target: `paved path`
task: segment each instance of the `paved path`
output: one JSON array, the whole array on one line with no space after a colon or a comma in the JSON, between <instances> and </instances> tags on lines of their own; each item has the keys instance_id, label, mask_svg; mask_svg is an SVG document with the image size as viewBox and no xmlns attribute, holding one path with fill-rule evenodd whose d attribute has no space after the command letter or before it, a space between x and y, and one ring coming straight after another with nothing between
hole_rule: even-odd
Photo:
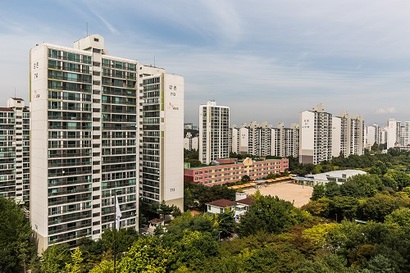
<instances>
[{"instance_id":1,"label":"paved path","mask_svg":"<svg viewBox=\"0 0 410 273\"><path fill-rule=\"evenodd\" d=\"M292 183L286 182L281 182L283 183L269 184L266 186L261 185L259 189L262 195L278 196L279 198L293 203L295 207L300 207L309 202L311 195L312 197L313 187L308 186L304 186ZM255 188L249 188L242 191L249 195L254 193L258 190Z\"/></svg>"}]
</instances>

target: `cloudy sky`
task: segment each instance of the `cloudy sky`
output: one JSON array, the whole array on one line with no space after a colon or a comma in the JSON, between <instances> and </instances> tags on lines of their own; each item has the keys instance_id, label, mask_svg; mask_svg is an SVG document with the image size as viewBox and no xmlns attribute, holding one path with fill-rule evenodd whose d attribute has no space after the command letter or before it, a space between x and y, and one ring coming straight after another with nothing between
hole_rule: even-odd
<instances>
[{"instance_id":1,"label":"cloudy sky","mask_svg":"<svg viewBox=\"0 0 410 273\"><path fill-rule=\"evenodd\" d=\"M231 123L239 125L249 121L267 122L275 126L282 121L287 125L298 120L298 114L323 102L326 111L337 115L345 111L354 115L359 114L364 117L366 124L378 123L383 126L390 117L399 120L410 120L410 1L406 0L298 0L279 1L275 0L155 0L22 0L18 1L0 1L0 86L1 94L0 105L5 105L8 97L16 95L28 99L28 51L37 43L47 42L71 47L74 41L93 33L103 35L110 55L139 60L142 64L153 64L185 77L185 121L197 123L199 105L211 100L231 108Z\"/></svg>"}]
</instances>

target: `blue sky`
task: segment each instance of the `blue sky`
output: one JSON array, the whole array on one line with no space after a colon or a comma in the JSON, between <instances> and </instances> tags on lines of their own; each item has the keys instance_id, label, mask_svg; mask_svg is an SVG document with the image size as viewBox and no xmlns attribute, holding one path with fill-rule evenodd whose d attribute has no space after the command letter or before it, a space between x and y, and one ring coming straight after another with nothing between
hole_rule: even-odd
<instances>
[{"instance_id":1,"label":"blue sky","mask_svg":"<svg viewBox=\"0 0 410 273\"><path fill-rule=\"evenodd\" d=\"M333 0L288 0L284 1L248 0L172 0L141 1L135 0L22 0L18 1L0 1L0 41L1 105L5 105L8 97L16 95L28 100L28 51L37 43L47 42L71 47L74 41L85 36L94 32L104 36L106 48L111 55L138 60L144 64L154 64L168 71L185 77L185 121L197 123L199 105L211 100L231 108L231 123L239 125L249 121L267 122L275 126L283 120L287 125L298 120L299 112L309 109L320 103L324 104L326 111L336 114L346 111L354 115L359 114L363 116L367 124L377 123L383 126L389 118L405 121L410 119L410 1L402 0Z\"/></svg>"}]
</instances>

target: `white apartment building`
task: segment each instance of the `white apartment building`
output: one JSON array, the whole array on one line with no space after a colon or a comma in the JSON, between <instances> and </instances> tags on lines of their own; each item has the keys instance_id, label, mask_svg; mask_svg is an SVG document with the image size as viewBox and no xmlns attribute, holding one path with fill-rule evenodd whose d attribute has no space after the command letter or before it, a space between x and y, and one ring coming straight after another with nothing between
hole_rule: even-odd
<instances>
[{"instance_id":1,"label":"white apartment building","mask_svg":"<svg viewBox=\"0 0 410 273\"><path fill-rule=\"evenodd\" d=\"M339 116L333 116L332 114L325 112L322 104L320 104L311 110L305 111L300 114L300 147L299 162L317 164L323 161L326 161L341 154L346 157L352 154L362 155L364 151L364 120L360 115L352 119L348 113L344 113Z\"/></svg>"},{"instance_id":2,"label":"white apartment building","mask_svg":"<svg viewBox=\"0 0 410 273\"><path fill-rule=\"evenodd\" d=\"M174 201L183 199L183 164L182 145L183 117L183 77L164 74L165 70L140 65L138 61L111 56L107 54L104 44L104 38L98 35L91 35L74 43L74 48L42 43L31 49L30 56L31 142L31 185L30 214L32 226L42 253L50 244L67 243L71 246L77 245L77 240L83 237L98 239L105 228L114 228L115 208L114 204L117 196L122 214L120 226L138 229L138 206L139 194L151 201ZM168 181L164 179L168 169L174 170ZM146 173L152 173L156 183L149 184L152 177L147 177ZM179 168L181 180L176 182ZM178 134L180 141L175 141Z\"/></svg>"},{"instance_id":3,"label":"white apartment building","mask_svg":"<svg viewBox=\"0 0 410 273\"><path fill-rule=\"evenodd\" d=\"M7 107L0 107L0 197L12 199L19 203L29 204L30 184L29 176L30 174L29 162L30 156L29 150L30 126L30 115L29 110L22 98L10 98L7 102Z\"/></svg>"},{"instance_id":4,"label":"white apartment building","mask_svg":"<svg viewBox=\"0 0 410 273\"><path fill-rule=\"evenodd\" d=\"M280 123L277 128L273 128L265 122L260 124L254 121L249 124L244 124L239 128L235 127L231 128L232 144L232 151L236 153L253 155L258 156L271 156L286 157L293 156L297 157L299 144L299 124L291 124L290 128L285 127L284 123Z\"/></svg>"},{"instance_id":5,"label":"white apartment building","mask_svg":"<svg viewBox=\"0 0 410 273\"><path fill-rule=\"evenodd\" d=\"M366 126L366 134L365 132L366 138L366 148L369 149L376 143L376 144L380 144L380 128L377 124L373 124L373 125Z\"/></svg>"},{"instance_id":6,"label":"white apartment building","mask_svg":"<svg viewBox=\"0 0 410 273\"><path fill-rule=\"evenodd\" d=\"M360 116L356 116L355 118L351 118L349 114L346 112L340 115L340 125L341 131L340 129L341 134L340 141L340 153L347 157L352 154L362 155L364 151L364 119ZM333 142L333 146L337 145L336 139L334 137ZM332 156L338 156L337 154Z\"/></svg>"},{"instance_id":7,"label":"white apartment building","mask_svg":"<svg viewBox=\"0 0 410 273\"><path fill-rule=\"evenodd\" d=\"M301 112L299 118L300 122L299 163L305 163L317 164L321 162L329 160L332 158L332 115L324 111L323 105L320 104L311 110Z\"/></svg>"},{"instance_id":8,"label":"white apartment building","mask_svg":"<svg viewBox=\"0 0 410 273\"><path fill-rule=\"evenodd\" d=\"M164 70L160 73L153 71L151 67L144 67L142 84L143 88L142 95L142 120L140 127L142 126L140 148L142 143L142 152L140 149L140 185L141 195L144 200L154 203L164 201L169 205L175 205L183 211L184 173L184 149L183 145L184 119L184 80L181 76L166 74Z\"/></svg>"},{"instance_id":9,"label":"white apartment building","mask_svg":"<svg viewBox=\"0 0 410 273\"><path fill-rule=\"evenodd\" d=\"M192 134L188 132L184 139L184 149L189 150L198 150L198 136L192 136Z\"/></svg>"},{"instance_id":10,"label":"white apartment building","mask_svg":"<svg viewBox=\"0 0 410 273\"><path fill-rule=\"evenodd\" d=\"M210 101L205 105L200 105L199 110L199 159L203 164L207 164L217 159L228 158L231 144L230 135L230 109L226 106L217 106L215 101Z\"/></svg>"},{"instance_id":11,"label":"white apartment building","mask_svg":"<svg viewBox=\"0 0 410 273\"><path fill-rule=\"evenodd\" d=\"M399 146L400 138L400 121L396 121L394 118L388 120L386 128L386 139L387 149L397 147L395 146Z\"/></svg>"}]
</instances>

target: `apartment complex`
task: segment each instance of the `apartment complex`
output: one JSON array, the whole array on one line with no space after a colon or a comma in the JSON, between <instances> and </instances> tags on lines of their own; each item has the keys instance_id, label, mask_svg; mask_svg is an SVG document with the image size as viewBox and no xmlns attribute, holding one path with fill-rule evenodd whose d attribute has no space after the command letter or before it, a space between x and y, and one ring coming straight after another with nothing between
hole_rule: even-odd
<instances>
[{"instance_id":1,"label":"apartment complex","mask_svg":"<svg viewBox=\"0 0 410 273\"><path fill-rule=\"evenodd\" d=\"M29 110L22 98L10 98L7 102L7 107L0 107L0 197L10 198L14 200L18 203L24 203L28 206L30 190L30 182L29 178L30 174L29 162L30 158L29 144L30 130L30 115Z\"/></svg>"},{"instance_id":2,"label":"apartment complex","mask_svg":"<svg viewBox=\"0 0 410 273\"><path fill-rule=\"evenodd\" d=\"M289 162L287 158L279 159L260 160L255 161L250 158L247 158L241 162L237 162L212 166L199 167L186 169L184 170L185 181L199 183L210 186L221 184L233 183L241 180L243 176L247 175L252 181L265 178L270 174L279 174L285 172L289 167Z\"/></svg>"},{"instance_id":3,"label":"apartment complex","mask_svg":"<svg viewBox=\"0 0 410 273\"><path fill-rule=\"evenodd\" d=\"M40 252L55 243L66 243L75 247L78 239L85 237L96 239L100 237L104 229L113 227L115 216L115 200L117 197L122 213L120 227L138 228L138 201L140 196L149 201L158 202L164 200L173 204L183 204L183 169L182 140L178 142L176 136L182 138L184 86L182 76L167 75L163 69L141 65L138 61L111 56L106 53L103 36L91 35L74 43L74 48L43 43L30 50L30 86L32 123L31 134L31 190L30 211L32 226L38 241Z\"/></svg>"},{"instance_id":4,"label":"apartment complex","mask_svg":"<svg viewBox=\"0 0 410 273\"><path fill-rule=\"evenodd\" d=\"M299 129L298 124L292 124L290 128L285 127L284 123L281 123L275 128L265 122L261 124L252 121L250 124L243 124L240 128L234 127L231 128L231 151L240 154L249 154L255 156L268 156L287 157L291 156L298 157Z\"/></svg>"},{"instance_id":5,"label":"apartment complex","mask_svg":"<svg viewBox=\"0 0 410 273\"><path fill-rule=\"evenodd\" d=\"M201 105L199 109L199 160L204 164L208 164L217 159L229 157L230 145L230 111L229 107L216 105L216 101L210 101L205 105Z\"/></svg>"},{"instance_id":6,"label":"apartment complex","mask_svg":"<svg viewBox=\"0 0 410 273\"><path fill-rule=\"evenodd\" d=\"M321 104L311 110L301 112L299 117L300 121L299 162L304 163L318 164L320 162L329 160L342 154L346 157L352 154L363 155L364 147L364 120L360 115L352 119L348 113L344 113L340 116L336 116L324 111L323 105Z\"/></svg>"}]
</instances>

